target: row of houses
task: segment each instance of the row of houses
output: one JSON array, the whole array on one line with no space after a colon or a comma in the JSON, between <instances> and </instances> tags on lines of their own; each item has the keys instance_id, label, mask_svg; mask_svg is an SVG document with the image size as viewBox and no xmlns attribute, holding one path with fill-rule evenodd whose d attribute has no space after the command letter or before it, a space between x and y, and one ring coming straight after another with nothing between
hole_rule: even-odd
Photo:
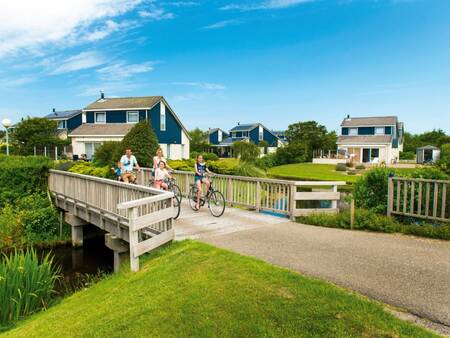
<instances>
[{"instance_id":1,"label":"row of houses","mask_svg":"<svg viewBox=\"0 0 450 338\"><path fill-rule=\"evenodd\" d=\"M55 109L45 117L57 121L61 137L71 137L73 153L75 157L85 154L88 159L92 158L97 148L105 141L120 141L136 123L142 120L148 120L155 132L162 148L167 157L171 159L182 159L189 158L190 148L190 137L188 131L163 96L107 98L102 92L99 99L82 109L76 110L59 111ZM403 149L404 125L396 116L374 117L352 117L348 116L342 121L340 132L337 142L337 152L342 158L358 163L395 163L399 158L399 154ZM251 142L258 144L263 144L267 153L274 153L278 147L286 145L287 141L284 131L272 131L260 123L239 124L227 131L220 128L209 129L209 142L212 151L223 157L232 156L232 146L236 141Z\"/></svg>"}]
</instances>

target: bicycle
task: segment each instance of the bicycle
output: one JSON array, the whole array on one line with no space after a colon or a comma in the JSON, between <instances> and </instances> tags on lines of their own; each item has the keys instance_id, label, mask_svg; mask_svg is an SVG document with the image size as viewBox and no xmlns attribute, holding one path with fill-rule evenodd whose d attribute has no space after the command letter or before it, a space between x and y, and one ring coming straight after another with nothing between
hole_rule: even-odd
<instances>
[{"instance_id":1,"label":"bicycle","mask_svg":"<svg viewBox=\"0 0 450 338\"><path fill-rule=\"evenodd\" d=\"M207 202L209 210L214 217L221 217L225 211L225 199L222 193L214 188L211 180L209 188L205 196L200 198L200 207L204 206ZM190 207L195 211L199 210L196 207L197 203L198 189L195 183L191 184L189 196Z\"/></svg>"},{"instance_id":2,"label":"bicycle","mask_svg":"<svg viewBox=\"0 0 450 338\"><path fill-rule=\"evenodd\" d=\"M165 180L165 182L168 186L168 191L171 191L178 197L180 204L182 200L182 194L181 190L177 184L176 183L176 179L172 177L173 178ZM154 186L154 178L150 178L149 182L149 186L152 187Z\"/></svg>"}]
</instances>

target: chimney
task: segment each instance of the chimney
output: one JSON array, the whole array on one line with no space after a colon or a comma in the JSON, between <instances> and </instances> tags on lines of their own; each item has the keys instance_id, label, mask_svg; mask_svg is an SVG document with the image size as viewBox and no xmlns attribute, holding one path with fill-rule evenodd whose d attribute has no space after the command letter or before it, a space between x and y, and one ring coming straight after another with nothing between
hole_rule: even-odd
<instances>
[{"instance_id":1,"label":"chimney","mask_svg":"<svg viewBox=\"0 0 450 338\"><path fill-rule=\"evenodd\" d=\"M104 97L104 93L103 90L100 90L100 98L103 99L104 99L105 95Z\"/></svg>"},{"instance_id":2,"label":"chimney","mask_svg":"<svg viewBox=\"0 0 450 338\"><path fill-rule=\"evenodd\" d=\"M237 125L240 125L240 122L237 122Z\"/></svg>"},{"instance_id":3,"label":"chimney","mask_svg":"<svg viewBox=\"0 0 450 338\"><path fill-rule=\"evenodd\" d=\"M56 111L56 109L54 108L52 108L53 113L57 112Z\"/></svg>"}]
</instances>

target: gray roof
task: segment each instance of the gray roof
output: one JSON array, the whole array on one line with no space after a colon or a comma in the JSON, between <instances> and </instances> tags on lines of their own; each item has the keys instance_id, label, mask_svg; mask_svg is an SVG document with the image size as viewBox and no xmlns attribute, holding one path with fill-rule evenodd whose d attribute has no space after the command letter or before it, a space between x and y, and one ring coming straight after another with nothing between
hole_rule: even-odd
<instances>
[{"instance_id":1,"label":"gray roof","mask_svg":"<svg viewBox=\"0 0 450 338\"><path fill-rule=\"evenodd\" d=\"M240 124L234 127L230 130L230 132L235 131L249 131L253 129L257 126L261 124L257 123L253 123L251 124Z\"/></svg>"},{"instance_id":2,"label":"gray roof","mask_svg":"<svg viewBox=\"0 0 450 338\"><path fill-rule=\"evenodd\" d=\"M156 104L164 98L161 96L147 96L145 97L131 97L113 98L109 98L99 99L86 107L85 110L112 109L140 108L151 108Z\"/></svg>"},{"instance_id":3,"label":"gray roof","mask_svg":"<svg viewBox=\"0 0 450 338\"><path fill-rule=\"evenodd\" d=\"M216 145L212 145L215 146L219 146L217 147L224 146L231 146L234 142L241 141L246 141L250 139L247 137L241 137L235 138L229 137L227 138L226 138L220 143Z\"/></svg>"},{"instance_id":4,"label":"gray roof","mask_svg":"<svg viewBox=\"0 0 450 338\"><path fill-rule=\"evenodd\" d=\"M425 145L427 146L423 146L416 149L418 150L440 150L440 148L430 145Z\"/></svg>"},{"instance_id":5,"label":"gray roof","mask_svg":"<svg viewBox=\"0 0 450 338\"><path fill-rule=\"evenodd\" d=\"M68 119L81 113L82 113L82 110L78 109L79 110L74 110L56 111L51 113L45 116L45 118L52 119Z\"/></svg>"},{"instance_id":6,"label":"gray roof","mask_svg":"<svg viewBox=\"0 0 450 338\"><path fill-rule=\"evenodd\" d=\"M370 135L368 136L339 136L337 140L338 145L339 144L378 144L382 143L382 144L386 143L387 144L392 142L392 136L390 135Z\"/></svg>"},{"instance_id":7,"label":"gray roof","mask_svg":"<svg viewBox=\"0 0 450 338\"><path fill-rule=\"evenodd\" d=\"M130 123L115 123L101 124L85 123L80 126L72 131L69 136L109 136L125 136L128 132L134 125Z\"/></svg>"},{"instance_id":8,"label":"gray roof","mask_svg":"<svg viewBox=\"0 0 450 338\"><path fill-rule=\"evenodd\" d=\"M396 116L380 116L376 117L355 117L345 118L341 124L341 126L345 127L360 126L383 126L394 125L396 124L398 120Z\"/></svg>"},{"instance_id":9,"label":"gray roof","mask_svg":"<svg viewBox=\"0 0 450 338\"><path fill-rule=\"evenodd\" d=\"M215 132L220 130L223 133L228 135L229 134L222 129L220 128L211 128L213 129L209 129L209 134L213 134Z\"/></svg>"}]
</instances>

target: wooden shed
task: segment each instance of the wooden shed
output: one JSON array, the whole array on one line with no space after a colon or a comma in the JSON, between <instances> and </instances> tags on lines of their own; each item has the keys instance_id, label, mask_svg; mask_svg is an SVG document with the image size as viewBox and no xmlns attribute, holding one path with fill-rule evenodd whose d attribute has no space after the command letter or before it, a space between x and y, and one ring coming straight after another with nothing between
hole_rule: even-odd
<instances>
[{"instance_id":1,"label":"wooden shed","mask_svg":"<svg viewBox=\"0 0 450 338\"><path fill-rule=\"evenodd\" d=\"M436 163L440 158L440 149L437 147L429 145L421 147L420 147L416 149L416 155L417 163L419 164L432 163Z\"/></svg>"}]
</instances>

